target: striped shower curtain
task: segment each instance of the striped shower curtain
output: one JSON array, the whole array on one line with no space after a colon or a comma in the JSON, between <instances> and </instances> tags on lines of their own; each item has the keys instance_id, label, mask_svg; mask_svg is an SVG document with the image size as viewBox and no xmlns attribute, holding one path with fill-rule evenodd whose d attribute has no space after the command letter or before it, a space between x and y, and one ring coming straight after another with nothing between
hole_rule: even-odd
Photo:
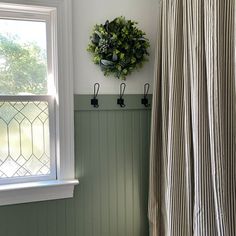
<instances>
[{"instance_id":1,"label":"striped shower curtain","mask_svg":"<svg viewBox=\"0 0 236 236\"><path fill-rule=\"evenodd\" d=\"M155 84L153 103L150 168L149 215L151 236L236 236L236 81L235 70L236 42L235 38L236 24L236 0L163 0L160 4L159 22L160 24L158 36Z\"/></svg>"}]
</instances>

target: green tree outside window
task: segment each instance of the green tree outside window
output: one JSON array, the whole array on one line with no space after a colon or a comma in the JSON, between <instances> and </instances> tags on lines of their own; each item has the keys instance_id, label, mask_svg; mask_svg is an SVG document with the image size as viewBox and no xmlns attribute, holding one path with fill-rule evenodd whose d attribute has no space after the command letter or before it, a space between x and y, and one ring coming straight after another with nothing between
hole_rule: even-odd
<instances>
[{"instance_id":1,"label":"green tree outside window","mask_svg":"<svg viewBox=\"0 0 236 236\"><path fill-rule=\"evenodd\" d=\"M8 36L0 34L0 94L5 95L30 94L47 94L47 63L46 52L34 43L25 43L23 44L19 43L16 36Z\"/></svg>"}]
</instances>

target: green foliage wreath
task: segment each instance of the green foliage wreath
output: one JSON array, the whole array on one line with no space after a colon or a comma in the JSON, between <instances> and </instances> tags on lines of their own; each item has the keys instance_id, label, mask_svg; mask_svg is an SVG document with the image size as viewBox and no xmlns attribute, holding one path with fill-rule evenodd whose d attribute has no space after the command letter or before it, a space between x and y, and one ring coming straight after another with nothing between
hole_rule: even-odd
<instances>
[{"instance_id":1,"label":"green foliage wreath","mask_svg":"<svg viewBox=\"0 0 236 236\"><path fill-rule=\"evenodd\" d=\"M149 54L147 50L150 47L149 40L144 37L145 33L141 30L136 27L137 23L131 20L127 20L123 17L119 17L110 22L108 21L103 25L95 25L94 28L89 45L87 50L92 53L93 57L93 62L99 65L105 76L114 75L116 78L125 80L127 75L131 74L132 71L137 68L142 66L145 61L147 61L147 57Z\"/></svg>"}]
</instances>

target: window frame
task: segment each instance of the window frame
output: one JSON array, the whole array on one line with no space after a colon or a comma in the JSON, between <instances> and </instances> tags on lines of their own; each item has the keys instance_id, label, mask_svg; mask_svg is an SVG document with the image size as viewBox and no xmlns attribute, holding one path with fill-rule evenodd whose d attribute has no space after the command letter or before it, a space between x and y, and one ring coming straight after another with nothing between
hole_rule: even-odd
<instances>
[{"instance_id":1,"label":"window frame","mask_svg":"<svg viewBox=\"0 0 236 236\"><path fill-rule=\"evenodd\" d=\"M45 180L33 182L10 184L0 184L0 205L4 205L21 203L48 200L73 197L74 186L79 182L75 179L74 160L74 114L73 91L72 35L71 0L52 0L48 1L44 0L4 0L4 2L0 2L0 11L10 15L16 10L18 14L22 14L21 18L32 13L33 18L43 13L48 16L55 27L47 27L47 33L49 33L53 42L47 47L52 51L52 57L47 60L52 63L48 65L48 72L53 71L55 82L55 106L54 110L55 118L55 139L56 161L56 179Z\"/></svg>"}]
</instances>

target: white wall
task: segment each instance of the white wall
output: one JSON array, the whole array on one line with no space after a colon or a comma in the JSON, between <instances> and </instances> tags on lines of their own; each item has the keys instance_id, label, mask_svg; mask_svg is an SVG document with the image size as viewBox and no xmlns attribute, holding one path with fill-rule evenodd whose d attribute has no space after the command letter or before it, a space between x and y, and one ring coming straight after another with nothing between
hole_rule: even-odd
<instances>
[{"instance_id":1,"label":"white wall","mask_svg":"<svg viewBox=\"0 0 236 236\"><path fill-rule=\"evenodd\" d=\"M93 64L90 54L86 50L89 41L89 37L92 31L93 26L97 23L104 23L107 19L110 20L122 15L129 19L135 20L139 23L138 25L142 30L146 32L151 44L149 62L147 62L141 70L137 72L133 72L130 76L128 76L125 82L127 86L126 89L126 94L135 94L143 92L143 85L147 82L152 85L153 78L154 60L156 35L157 19L157 6L158 0L73 0L73 38L74 60L74 94L89 94L93 92L93 84L97 82L101 84L100 93L103 94L119 94L119 86L122 81L111 77L104 77L98 66Z\"/></svg>"}]
</instances>

